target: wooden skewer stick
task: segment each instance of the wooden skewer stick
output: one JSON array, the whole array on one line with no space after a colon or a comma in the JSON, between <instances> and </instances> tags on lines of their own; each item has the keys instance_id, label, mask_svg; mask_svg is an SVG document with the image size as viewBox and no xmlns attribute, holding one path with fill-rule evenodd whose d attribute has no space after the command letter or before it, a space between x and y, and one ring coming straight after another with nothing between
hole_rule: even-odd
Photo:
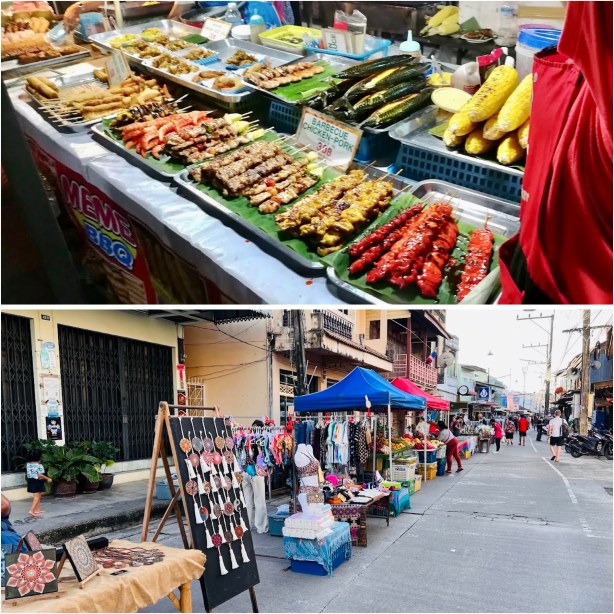
<instances>
[{"instance_id":1,"label":"wooden skewer stick","mask_svg":"<svg viewBox=\"0 0 614 614\"><path fill-rule=\"evenodd\" d=\"M488 227L488 222L493 216L489 214L486 214L485 216L484 225L484 229L487 229Z\"/></svg>"}]
</instances>

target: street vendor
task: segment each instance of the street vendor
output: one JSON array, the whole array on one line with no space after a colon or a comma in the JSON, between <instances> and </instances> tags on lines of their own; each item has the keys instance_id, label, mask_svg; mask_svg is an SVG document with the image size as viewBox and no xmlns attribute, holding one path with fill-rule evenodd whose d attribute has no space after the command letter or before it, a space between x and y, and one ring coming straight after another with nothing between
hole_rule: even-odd
<instances>
[{"instance_id":1,"label":"street vendor","mask_svg":"<svg viewBox=\"0 0 614 614\"><path fill-rule=\"evenodd\" d=\"M613 304L612 269L613 258L612 207L613 160L612 99L612 2L566 2L566 17L558 48L549 48L535 55L533 67L533 91L528 152L521 197L520 233L506 242L499 251L502 287L501 303L516 304L570 303L575 304Z\"/></svg>"},{"instance_id":2,"label":"street vendor","mask_svg":"<svg viewBox=\"0 0 614 614\"><path fill-rule=\"evenodd\" d=\"M447 462L446 473L451 473L452 469L452 460L455 459L457 464L457 473L462 471L463 469L458 449L458 439L454 436L452 432L446 425L444 421L439 421L437 425L439 429L439 433L437 437L438 440L443 442L446 446L446 454Z\"/></svg>"}]
</instances>

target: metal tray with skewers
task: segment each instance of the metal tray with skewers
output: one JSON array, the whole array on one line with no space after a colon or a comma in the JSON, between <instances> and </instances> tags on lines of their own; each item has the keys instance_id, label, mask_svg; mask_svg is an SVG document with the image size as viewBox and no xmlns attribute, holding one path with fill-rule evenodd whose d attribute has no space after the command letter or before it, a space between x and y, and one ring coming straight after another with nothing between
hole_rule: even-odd
<instances>
[{"instance_id":1,"label":"metal tray with skewers","mask_svg":"<svg viewBox=\"0 0 614 614\"><path fill-rule=\"evenodd\" d=\"M154 178L170 181L186 169L187 165L177 160L170 159L164 155L158 159L154 158L150 153L143 155L133 148L128 148L122 140L113 134L108 120L98 123L91 128L94 138L107 148L116 153ZM186 113L193 108L184 101L185 96L174 102L182 105L177 110L177 114ZM211 118L215 118L221 114L216 110L200 109L210 113ZM249 122L250 131L254 131L257 121ZM241 116L242 120L247 120L250 114L246 113Z\"/></svg>"},{"instance_id":2,"label":"metal tray with skewers","mask_svg":"<svg viewBox=\"0 0 614 614\"><path fill-rule=\"evenodd\" d=\"M448 201L454 208L454 217L467 229L478 229L486 224L495 236L495 245L488 275L471 292L463 301L463 304L484 304L493 301L499 291L498 247L502 241L510 237L519 230L519 205L509 201L437 180L428 180L416 184L407 192L427 205L434 201ZM413 298L406 293L392 288L387 293L376 287L370 287L344 274L347 264L347 250L350 244L334 258L335 259L326 272L329 283L337 296L351 303L366 304L449 304L455 302L455 293L452 289L444 294L448 298L427 299L415 292ZM450 279L445 275L442 285L451 282L456 285L458 271L449 270ZM370 227L354 241L359 240L374 230L374 226L381 225L376 223Z\"/></svg>"},{"instance_id":3,"label":"metal tray with skewers","mask_svg":"<svg viewBox=\"0 0 614 614\"><path fill-rule=\"evenodd\" d=\"M113 117L122 109L118 108L110 108L108 112L89 119L84 116L76 103L79 97L85 96L99 101L112 95L121 96L121 92L116 94L111 94L109 84L97 78L95 70L84 74L72 75L59 75L44 79L56 85L58 94L56 98L46 98L34 91L28 84L24 85L24 90L44 118L61 131L76 132L87 131L92 126L106 117ZM131 92L136 95L140 92L151 89L151 84L147 85L145 77L141 76L133 77L140 80L138 85L143 89ZM168 94L165 86L161 86L158 82L154 87L159 93L156 97ZM35 74L27 79L36 78Z\"/></svg>"},{"instance_id":4,"label":"metal tray with skewers","mask_svg":"<svg viewBox=\"0 0 614 614\"><path fill-rule=\"evenodd\" d=\"M328 256L319 255L316 243L282 230L277 223L275 215L259 213L257 206L250 207L246 197L234 197L224 198L216 188L196 183L192 178L189 169L174 178L175 182L186 195L205 210L232 224L272 254L279 258L288 266L301 274L316 275L324 274ZM291 200L283 202L277 213L282 214L322 187L344 174L331 168L325 168L320 181ZM269 136L273 143L279 143L286 152L290 152L296 160L302 156L307 158L317 155L303 147L295 146L293 137L275 138L275 134ZM366 176L363 181L388 179L399 192L404 184L399 179L375 168L356 165L356 170L364 170Z\"/></svg>"}]
</instances>

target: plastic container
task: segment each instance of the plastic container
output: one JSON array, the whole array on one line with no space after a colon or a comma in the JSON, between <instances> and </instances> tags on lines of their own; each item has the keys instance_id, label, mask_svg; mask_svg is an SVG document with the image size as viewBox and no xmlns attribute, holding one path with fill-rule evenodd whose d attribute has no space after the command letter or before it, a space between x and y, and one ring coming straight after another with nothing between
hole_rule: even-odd
<instances>
[{"instance_id":1,"label":"plastic container","mask_svg":"<svg viewBox=\"0 0 614 614\"><path fill-rule=\"evenodd\" d=\"M316 576L328 576L326 569L320 564L314 561L302 561L291 559L290 564L291 571ZM333 555L332 566L333 571L345 562L345 548L338 548Z\"/></svg>"},{"instance_id":2,"label":"plastic container","mask_svg":"<svg viewBox=\"0 0 614 614\"><path fill-rule=\"evenodd\" d=\"M230 23L233 27L240 25L244 23L239 10L235 2L230 2L227 9L222 18L225 22Z\"/></svg>"},{"instance_id":3,"label":"plastic container","mask_svg":"<svg viewBox=\"0 0 614 614\"><path fill-rule=\"evenodd\" d=\"M388 54L389 48L392 44L390 40L383 39L367 36L365 44L365 51L361 54L342 53L342 52L325 49L321 49L318 47L305 46L305 50L307 54L318 53L347 57L359 61L364 61L368 59L372 56L381 53L381 57L386 57Z\"/></svg>"},{"instance_id":4,"label":"plastic container","mask_svg":"<svg viewBox=\"0 0 614 614\"><path fill-rule=\"evenodd\" d=\"M257 14L252 15L249 21L250 39L252 43L260 44L260 35L266 31L266 25L264 20L261 15Z\"/></svg>"},{"instance_id":5,"label":"plastic container","mask_svg":"<svg viewBox=\"0 0 614 614\"><path fill-rule=\"evenodd\" d=\"M172 500L172 495L171 495L169 486L167 481L156 481L155 494L155 498L159 500L168 501ZM179 485L177 481L174 481L174 485L175 491L179 490ZM178 499L181 500L181 494Z\"/></svg>"},{"instance_id":6,"label":"plastic container","mask_svg":"<svg viewBox=\"0 0 614 614\"><path fill-rule=\"evenodd\" d=\"M441 476L445 475L446 462L446 458L438 458L437 461L437 476Z\"/></svg>"},{"instance_id":7,"label":"plastic container","mask_svg":"<svg viewBox=\"0 0 614 614\"><path fill-rule=\"evenodd\" d=\"M306 50L303 38L304 33L310 38L315 39L320 39L322 35L321 31L313 28L291 25L286 25L280 27L271 29L264 32L259 35L260 43L265 46L283 51L304 55ZM319 48L315 48L315 52L325 52ZM301 42L295 42L291 39L295 39Z\"/></svg>"},{"instance_id":8,"label":"plastic container","mask_svg":"<svg viewBox=\"0 0 614 614\"><path fill-rule=\"evenodd\" d=\"M401 55L409 55L414 57L419 60L421 57L421 48L418 42L413 40L413 34L411 30L409 30L407 36L407 40L401 43L399 47Z\"/></svg>"},{"instance_id":9,"label":"plastic container","mask_svg":"<svg viewBox=\"0 0 614 614\"><path fill-rule=\"evenodd\" d=\"M415 476L414 487L414 492L417 492L422 489L421 488L422 480L422 476L418 475Z\"/></svg>"},{"instance_id":10,"label":"plastic container","mask_svg":"<svg viewBox=\"0 0 614 614\"><path fill-rule=\"evenodd\" d=\"M551 29L546 29L524 28L519 34L517 43L515 48L516 58L516 66L519 76L519 81L532 72L533 59L535 54L548 47L558 44L561 34L561 30Z\"/></svg>"},{"instance_id":11,"label":"plastic container","mask_svg":"<svg viewBox=\"0 0 614 614\"><path fill-rule=\"evenodd\" d=\"M480 83L480 77L477 62L471 62L461 65L453 74L451 80L452 87L462 90L472 95L479 89Z\"/></svg>"},{"instance_id":12,"label":"plastic container","mask_svg":"<svg viewBox=\"0 0 614 614\"><path fill-rule=\"evenodd\" d=\"M416 468L415 464L393 464L391 470L391 480L398 481L403 481L411 479L415 476Z\"/></svg>"},{"instance_id":13,"label":"plastic container","mask_svg":"<svg viewBox=\"0 0 614 614\"><path fill-rule=\"evenodd\" d=\"M426 449L426 463L435 463L436 459L437 450L430 450ZM425 451L418 449L418 462L421 464L425 463L424 458Z\"/></svg>"},{"instance_id":14,"label":"plastic container","mask_svg":"<svg viewBox=\"0 0 614 614\"><path fill-rule=\"evenodd\" d=\"M499 24L497 30L497 35L495 41L498 46L512 46L516 43L517 33L517 27L514 6L510 3L504 3L499 10Z\"/></svg>"}]
</instances>

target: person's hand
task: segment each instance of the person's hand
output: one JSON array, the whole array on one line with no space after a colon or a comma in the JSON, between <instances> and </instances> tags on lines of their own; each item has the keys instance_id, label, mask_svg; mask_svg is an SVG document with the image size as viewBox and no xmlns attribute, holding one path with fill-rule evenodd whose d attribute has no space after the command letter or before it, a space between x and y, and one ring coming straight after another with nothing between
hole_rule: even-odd
<instances>
[{"instance_id":1,"label":"person's hand","mask_svg":"<svg viewBox=\"0 0 614 614\"><path fill-rule=\"evenodd\" d=\"M64 13L63 20L64 26L67 31L73 31L79 24L80 10L79 3L74 3L68 7Z\"/></svg>"}]
</instances>

